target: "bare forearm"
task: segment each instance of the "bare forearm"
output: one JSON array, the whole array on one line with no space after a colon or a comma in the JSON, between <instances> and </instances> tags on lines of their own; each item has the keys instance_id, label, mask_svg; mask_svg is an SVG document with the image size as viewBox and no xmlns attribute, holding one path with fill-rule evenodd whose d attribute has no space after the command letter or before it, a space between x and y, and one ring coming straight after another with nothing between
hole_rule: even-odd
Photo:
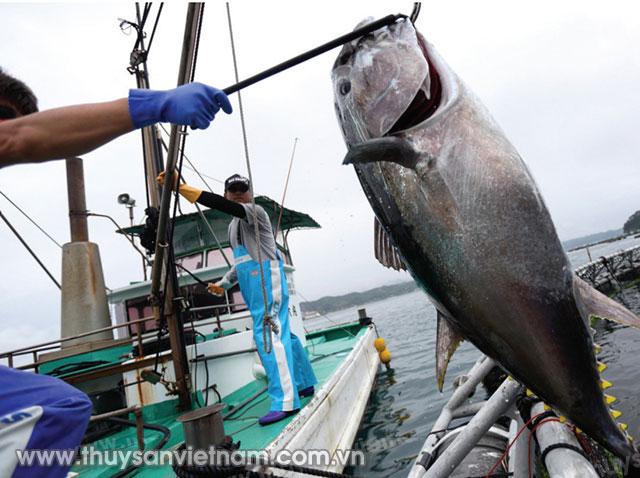
<instances>
[{"instance_id":1,"label":"bare forearm","mask_svg":"<svg viewBox=\"0 0 640 478\"><path fill-rule=\"evenodd\" d=\"M16 163L39 162L82 155L134 129L130 116L127 98L109 102L71 106L49 110L0 123L0 167Z\"/></svg>"}]
</instances>

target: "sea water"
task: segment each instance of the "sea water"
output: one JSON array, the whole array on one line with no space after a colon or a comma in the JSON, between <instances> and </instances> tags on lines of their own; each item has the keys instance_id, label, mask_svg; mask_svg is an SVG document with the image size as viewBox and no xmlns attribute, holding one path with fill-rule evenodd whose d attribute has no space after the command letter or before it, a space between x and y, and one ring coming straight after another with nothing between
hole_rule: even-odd
<instances>
[{"instance_id":1,"label":"sea water","mask_svg":"<svg viewBox=\"0 0 640 478\"><path fill-rule=\"evenodd\" d=\"M380 370L353 447L364 452L365 465L345 469L346 474L365 477L405 477L413 463L442 408L452 393L454 378L467 372L481 354L470 344L464 341L449 363L443 394L437 391L435 372L436 311L423 292L418 290L407 294L365 304L306 321L305 328L309 329L356 320L358 308L365 307L369 316L373 318L381 336L385 338L392 357L392 371ZM607 392L620 400L613 406L624 413L619 420L629 425L629 432L638 440L640 436L640 371L637 358L640 354L640 331L626 328L607 322L601 322L596 325L595 341L603 346L598 359L609 366L601 376L614 384ZM640 239L628 238L623 240L590 247L589 251L593 260L639 244ZM640 286L624 290L622 301L635 312L640 314ZM585 249L569 252L572 265L577 267L589 261ZM485 393L479 388L477 393Z\"/></svg>"}]
</instances>

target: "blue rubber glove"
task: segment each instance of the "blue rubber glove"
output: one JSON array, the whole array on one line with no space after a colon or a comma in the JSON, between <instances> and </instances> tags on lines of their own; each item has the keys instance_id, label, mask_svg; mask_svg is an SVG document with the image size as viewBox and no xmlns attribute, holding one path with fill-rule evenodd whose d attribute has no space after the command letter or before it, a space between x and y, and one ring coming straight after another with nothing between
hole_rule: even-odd
<instances>
[{"instance_id":1,"label":"blue rubber glove","mask_svg":"<svg viewBox=\"0 0 640 478\"><path fill-rule=\"evenodd\" d=\"M135 127L139 128L160 122L165 122L189 126L193 129L206 129L209 125L220 108L227 114L232 113L232 107L225 93L220 90L201 83L194 82L170 90L162 91L143 89L131 89L128 98L130 116Z\"/></svg>"}]
</instances>

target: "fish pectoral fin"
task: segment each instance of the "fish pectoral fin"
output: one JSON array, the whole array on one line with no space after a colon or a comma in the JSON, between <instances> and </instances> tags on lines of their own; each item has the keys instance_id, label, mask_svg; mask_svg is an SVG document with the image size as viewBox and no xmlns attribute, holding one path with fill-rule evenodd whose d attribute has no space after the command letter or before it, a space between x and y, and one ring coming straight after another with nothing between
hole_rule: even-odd
<instances>
[{"instance_id":1,"label":"fish pectoral fin","mask_svg":"<svg viewBox=\"0 0 640 478\"><path fill-rule=\"evenodd\" d=\"M438 389L442 393L446 370L451 358L459 345L464 339L460 333L455 329L445 315L438 310L437 313L437 331L436 354L436 374Z\"/></svg>"},{"instance_id":2,"label":"fish pectoral fin","mask_svg":"<svg viewBox=\"0 0 640 478\"><path fill-rule=\"evenodd\" d=\"M414 169L420 158L419 154L408 141L394 136L389 137L375 138L362 143L351 146L346 155L343 164L350 164L378 162L394 162L408 168Z\"/></svg>"},{"instance_id":3,"label":"fish pectoral fin","mask_svg":"<svg viewBox=\"0 0 640 478\"><path fill-rule=\"evenodd\" d=\"M376 259L384 266L398 271L402 270L407 271L406 266L398 250L376 216L374 219L374 250Z\"/></svg>"},{"instance_id":4,"label":"fish pectoral fin","mask_svg":"<svg viewBox=\"0 0 640 478\"><path fill-rule=\"evenodd\" d=\"M579 309L585 320L587 320L593 315L627 326L635 327L640 329L640 318L622 305L603 294L577 276L574 276L573 285L574 295Z\"/></svg>"}]
</instances>

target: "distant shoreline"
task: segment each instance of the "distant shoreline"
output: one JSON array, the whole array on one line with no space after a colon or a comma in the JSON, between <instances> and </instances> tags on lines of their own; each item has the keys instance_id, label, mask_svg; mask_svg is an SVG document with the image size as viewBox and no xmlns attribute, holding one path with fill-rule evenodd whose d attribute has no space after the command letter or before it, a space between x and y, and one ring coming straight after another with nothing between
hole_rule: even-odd
<instances>
[{"instance_id":1,"label":"distant shoreline","mask_svg":"<svg viewBox=\"0 0 640 478\"><path fill-rule=\"evenodd\" d=\"M417 284L412 281L405 282L377 287L363 292L353 292L338 296L326 296L314 301L302 302L300 304L303 314L310 315L316 312L319 314L325 314L352 307L361 305L395 296L401 295L418 290Z\"/></svg>"}]
</instances>

